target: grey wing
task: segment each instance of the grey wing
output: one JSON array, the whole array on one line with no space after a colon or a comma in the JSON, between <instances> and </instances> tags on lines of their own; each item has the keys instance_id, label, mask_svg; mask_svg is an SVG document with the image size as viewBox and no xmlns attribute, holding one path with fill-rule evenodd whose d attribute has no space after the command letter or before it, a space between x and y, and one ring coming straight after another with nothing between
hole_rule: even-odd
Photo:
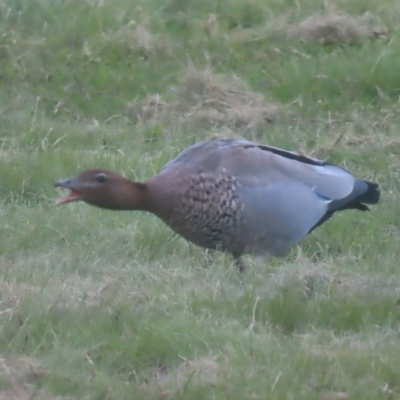
<instances>
[{"instance_id":1,"label":"grey wing","mask_svg":"<svg viewBox=\"0 0 400 400\"><path fill-rule=\"evenodd\" d=\"M215 141L202 142L189 147L180 153L176 158L165 165L161 173L177 169L182 169L199 173L203 172L217 175L224 171L229 175L234 176L238 182L246 186L265 187L273 183L295 182L303 184L322 196L332 200L336 200L344 198L352 192L355 182L354 177L342 168L311 158L299 155L295 153L270 146L259 145L245 140L217 140Z\"/></svg>"},{"instance_id":2,"label":"grey wing","mask_svg":"<svg viewBox=\"0 0 400 400\"><path fill-rule=\"evenodd\" d=\"M296 154L291 152L266 146L248 145L243 146L236 146L231 148L231 155L225 154L223 163L226 169L235 176L240 181L247 185L251 185L263 187L273 183L294 182L301 183L310 188L317 193L322 196L332 200L340 199L347 196L352 192L355 181L354 177L349 173L343 169L325 162L302 156Z\"/></svg>"},{"instance_id":3,"label":"grey wing","mask_svg":"<svg viewBox=\"0 0 400 400\"><path fill-rule=\"evenodd\" d=\"M190 146L182 151L173 159L163 166L160 172L162 173L170 171L174 169L184 168L186 169L197 170L201 172L214 170L217 171L223 154L235 140L216 140L214 141L208 141L200 142Z\"/></svg>"},{"instance_id":4,"label":"grey wing","mask_svg":"<svg viewBox=\"0 0 400 400\"><path fill-rule=\"evenodd\" d=\"M245 243L245 251L257 253L267 252L277 256L282 255L303 238L318 222L327 212L329 201L322 198L309 188L301 183L287 182L283 183L275 183L262 188L241 186L237 189L243 205L243 216L246 223L241 235Z\"/></svg>"}]
</instances>

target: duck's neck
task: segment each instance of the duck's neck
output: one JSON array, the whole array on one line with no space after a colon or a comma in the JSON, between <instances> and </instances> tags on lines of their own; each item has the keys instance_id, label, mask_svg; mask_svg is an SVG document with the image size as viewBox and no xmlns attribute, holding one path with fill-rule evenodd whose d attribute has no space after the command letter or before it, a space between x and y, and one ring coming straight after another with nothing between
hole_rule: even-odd
<instances>
[{"instance_id":1,"label":"duck's neck","mask_svg":"<svg viewBox=\"0 0 400 400\"><path fill-rule=\"evenodd\" d=\"M150 212L164 220L168 220L170 215L173 211L174 203L175 205L173 184L170 184L167 177L159 177L157 175L143 183L135 184L140 186L136 190L145 188L140 203L140 208L135 208L141 210Z\"/></svg>"},{"instance_id":2,"label":"duck's neck","mask_svg":"<svg viewBox=\"0 0 400 400\"><path fill-rule=\"evenodd\" d=\"M113 210L148 210L148 188L146 184L136 182L126 179L121 179L113 185L109 185L108 190L101 192L91 192L85 193L84 201L90 204L101 208Z\"/></svg>"},{"instance_id":3,"label":"duck's neck","mask_svg":"<svg viewBox=\"0 0 400 400\"><path fill-rule=\"evenodd\" d=\"M174 205L174 192L168 184L168 180L167 180L154 177L143 183L125 179L122 185L121 181L118 186L118 190L113 191L113 198L111 202L106 202L100 205L97 197L95 205L100 207L118 210L134 210L147 211L152 213L164 220L168 220L170 215L173 211Z\"/></svg>"},{"instance_id":4,"label":"duck's neck","mask_svg":"<svg viewBox=\"0 0 400 400\"><path fill-rule=\"evenodd\" d=\"M118 199L120 204L120 209L125 210L139 210L148 211L148 204L149 188L145 183L130 181L129 185L126 189L125 193Z\"/></svg>"},{"instance_id":5,"label":"duck's neck","mask_svg":"<svg viewBox=\"0 0 400 400\"><path fill-rule=\"evenodd\" d=\"M140 182L136 182L126 179L123 184L119 183L118 189L113 192L113 198L111 204L108 205L104 204L104 208L108 208L120 210L133 210L148 211L157 215L157 211L161 206L160 201L161 199L156 188L149 182L142 183Z\"/></svg>"}]
</instances>

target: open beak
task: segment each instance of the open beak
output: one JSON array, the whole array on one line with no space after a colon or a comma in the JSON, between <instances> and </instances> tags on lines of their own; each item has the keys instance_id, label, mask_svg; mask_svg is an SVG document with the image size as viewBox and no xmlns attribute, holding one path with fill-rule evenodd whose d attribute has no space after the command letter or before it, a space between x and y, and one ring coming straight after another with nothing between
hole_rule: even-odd
<instances>
[{"instance_id":1,"label":"open beak","mask_svg":"<svg viewBox=\"0 0 400 400\"><path fill-rule=\"evenodd\" d=\"M58 205L81 200L82 196L80 192L77 188L79 186L78 183L78 179L75 177L69 179L61 180L55 183L54 186L55 188L59 187L69 189L70 193L66 196L59 198L56 203Z\"/></svg>"}]
</instances>

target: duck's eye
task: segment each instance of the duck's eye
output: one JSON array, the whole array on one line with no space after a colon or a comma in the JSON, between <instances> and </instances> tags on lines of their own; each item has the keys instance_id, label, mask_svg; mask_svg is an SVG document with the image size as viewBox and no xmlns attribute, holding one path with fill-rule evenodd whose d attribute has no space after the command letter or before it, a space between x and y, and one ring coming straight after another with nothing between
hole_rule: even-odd
<instances>
[{"instance_id":1,"label":"duck's eye","mask_svg":"<svg viewBox=\"0 0 400 400\"><path fill-rule=\"evenodd\" d=\"M105 174L101 173L96 176L96 181L100 183L104 183L106 181L106 177Z\"/></svg>"}]
</instances>

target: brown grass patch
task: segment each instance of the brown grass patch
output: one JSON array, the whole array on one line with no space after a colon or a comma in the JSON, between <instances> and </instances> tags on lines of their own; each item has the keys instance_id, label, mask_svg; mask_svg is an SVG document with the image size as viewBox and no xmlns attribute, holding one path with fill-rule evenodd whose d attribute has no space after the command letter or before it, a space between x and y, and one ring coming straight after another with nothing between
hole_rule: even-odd
<instances>
[{"instance_id":1,"label":"brown grass patch","mask_svg":"<svg viewBox=\"0 0 400 400\"><path fill-rule=\"evenodd\" d=\"M269 276L268 282L258 288L257 293L259 297L266 297L271 298L284 289L292 291L297 290L303 295L305 300L313 298L317 294L318 296L325 295L333 291L336 295L341 297L386 298L392 297L396 299L400 298L400 282L396 277L389 280L376 274L367 275L362 273L349 273L345 270L339 269L328 263L314 263L301 255L295 262L278 267L274 267L274 271ZM341 258L343 262L354 262L358 258L350 255Z\"/></svg>"},{"instance_id":2,"label":"brown grass patch","mask_svg":"<svg viewBox=\"0 0 400 400\"><path fill-rule=\"evenodd\" d=\"M2 382L7 382L7 385L2 384L2 390L0 392L0 400L29 400L33 399L48 400L67 400L67 397L55 396L42 390L37 389L37 384L44 379L46 373L39 361L31 357L15 358L4 358L0 357L0 378Z\"/></svg>"},{"instance_id":3,"label":"brown grass patch","mask_svg":"<svg viewBox=\"0 0 400 400\"><path fill-rule=\"evenodd\" d=\"M128 301L138 307L145 306L151 301L151 297L148 293L145 286L136 287L126 283L127 277L122 273L114 272L110 274L106 274L97 280L90 277L79 277L76 275L72 275L61 280L53 280L43 287L30 285L25 283L8 283L0 280L0 321L5 320L10 320L14 317L20 315L19 311L21 307L24 309L24 305L34 303L47 310L51 308L55 308L61 310L73 310L79 308L85 307L90 310L96 310L111 304L116 304Z\"/></svg>"},{"instance_id":4,"label":"brown grass patch","mask_svg":"<svg viewBox=\"0 0 400 400\"><path fill-rule=\"evenodd\" d=\"M308 41L320 42L324 45L344 44L350 44L355 45L364 43L365 41L382 37L387 36L388 30L382 21L377 17L368 12L360 16L352 16L348 14L340 12L331 12L323 14L315 14L303 21L295 25L286 28L288 38L299 38Z\"/></svg>"},{"instance_id":5,"label":"brown grass patch","mask_svg":"<svg viewBox=\"0 0 400 400\"><path fill-rule=\"evenodd\" d=\"M177 127L183 127L204 130L214 127L221 128L225 127L239 132L258 132L277 119L278 115L278 106L265 100L262 94L251 90L243 80L236 76L229 77L214 74L208 70L204 71L190 70L183 78L176 88L176 101L166 102L158 95L151 95L144 99L133 101L126 108L127 115L136 119L137 122L156 121L171 124Z\"/></svg>"}]
</instances>

